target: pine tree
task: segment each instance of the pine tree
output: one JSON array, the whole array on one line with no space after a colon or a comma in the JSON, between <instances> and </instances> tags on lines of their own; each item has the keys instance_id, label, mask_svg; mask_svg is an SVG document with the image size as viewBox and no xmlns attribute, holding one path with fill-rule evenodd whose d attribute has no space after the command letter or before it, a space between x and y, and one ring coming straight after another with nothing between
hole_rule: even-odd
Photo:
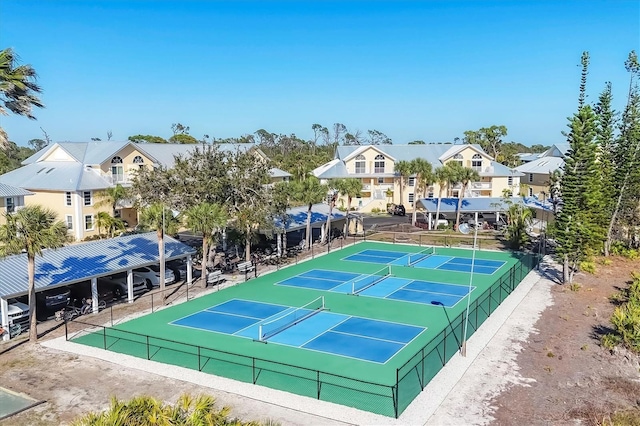
<instances>
[{"instance_id":1,"label":"pine tree","mask_svg":"<svg viewBox=\"0 0 640 426\"><path fill-rule=\"evenodd\" d=\"M566 135L571 148L566 159L561 184L563 206L557 217L556 226L558 247L557 252L564 264L564 282L571 282L579 263L602 243L605 234L602 221L603 200L599 166L597 162L597 149L596 138L597 124L596 115L591 106L585 103L586 78L588 74L589 56L585 51L582 56L582 72L577 112L569 120L569 131Z\"/></svg>"},{"instance_id":2,"label":"pine tree","mask_svg":"<svg viewBox=\"0 0 640 426\"><path fill-rule=\"evenodd\" d=\"M615 167L614 175L617 189L615 203L612 210L605 243L605 254L608 254L610 246L614 237L614 232L617 228L619 237L622 237L622 229L635 229L640 222L638 208L638 200L640 196L640 96L637 85L640 74L640 66L636 52L631 51L625 64L625 68L630 74L630 83L627 103L619 127L620 131L613 150L613 155Z\"/></svg>"}]
</instances>

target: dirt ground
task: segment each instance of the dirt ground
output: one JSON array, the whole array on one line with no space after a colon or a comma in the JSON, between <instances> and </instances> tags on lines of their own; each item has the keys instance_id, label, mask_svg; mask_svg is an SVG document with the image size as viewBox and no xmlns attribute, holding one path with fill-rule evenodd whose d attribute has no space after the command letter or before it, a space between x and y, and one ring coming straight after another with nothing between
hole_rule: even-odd
<instances>
[{"instance_id":1,"label":"dirt ground","mask_svg":"<svg viewBox=\"0 0 640 426\"><path fill-rule=\"evenodd\" d=\"M525 385L514 385L491 401L493 425L510 425L577 424L601 424L613 410L640 410L640 358L625 351L610 352L599 345L599 336L608 330L610 317L615 305L608 299L612 294L626 286L632 270L640 270L640 263L616 258L611 266L599 265L596 275L580 274L575 278L580 287L576 292L564 284L552 287L553 305L543 313L527 343L517 358L521 376L528 378ZM83 414L107 408L111 394L123 399L148 393L163 401L175 401L181 393L201 393L207 390L190 383L158 377L152 374L122 368L96 360L60 352L38 345L28 344L24 338L15 342L0 344L0 386L29 395L44 402L36 407L0 422L2 426L66 424ZM262 412L244 409L237 399L216 391L216 396L221 405L234 401L232 414L247 420L264 420ZM38 327L43 339L61 336L64 330L57 323L51 322ZM285 414L282 418L267 417L282 424L290 424Z\"/></svg>"},{"instance_id":2,"label":"dirt ground","mask_svg":"<svg viewBox=\"0 0 640 426\"><path fill-rule=\"evenodd\" d=\"M631 271L640 271L640 262L616 258L610 266L598 265L596 275L579 273L574 280L581 288L572 290L568 285L557 285L552 288L553 305L545 311L535 326L537 333L532 334L517 358L520 374L531 381L526 385L512 386L493 400L495 424L510 425L577 424L597 425L607 421L615 410L635 410L640 416L640 357L623 350L609 351L599 345L600 336L611 331L609 319L615 307L609 297L623 288L627 288L631 278Z\"/></svg>"}]
</instances>

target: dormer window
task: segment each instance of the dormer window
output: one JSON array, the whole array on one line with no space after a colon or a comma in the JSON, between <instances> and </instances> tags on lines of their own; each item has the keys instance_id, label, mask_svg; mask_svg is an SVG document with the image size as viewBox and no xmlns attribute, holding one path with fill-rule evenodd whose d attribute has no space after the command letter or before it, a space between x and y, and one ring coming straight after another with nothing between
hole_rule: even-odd
<instances>
[{"instance_id":1,"label":"dormer window","mask_svg":"<svg viewBox=\"0 0 640 426\"><path fill-rule=\"evenodd\" d=\"M384 173L385 171L385 157L380 154L375 157L374 166L374 173Z\"/></svg>"}]
</instances>

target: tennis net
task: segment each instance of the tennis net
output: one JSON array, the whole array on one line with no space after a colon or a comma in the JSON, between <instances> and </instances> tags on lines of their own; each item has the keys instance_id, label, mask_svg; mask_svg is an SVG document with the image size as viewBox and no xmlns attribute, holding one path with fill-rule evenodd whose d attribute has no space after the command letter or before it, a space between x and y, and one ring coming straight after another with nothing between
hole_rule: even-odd
<instances>
[{"instance_id":1,"label":"tennis net","mask_svg":"<svg viewBox=\"0 0 640 426\"><path fill-rule=\"evenodd\" d=\"M412 266L422 260L435 253L435 251L434 247L430 247L420 252L412 254L409 255L408 262L408 266Z\"/></svg>"},{"instance_id":2,"label":"tennis net","mask_svg":"<svg viewBox=\"0 0 640 426\"><path fill-rule=\"evenodd\" d=\"M288 312L277 318L259 325L259 340L264 341L300 322L316 314L325 309L324 296L322 296L303 306Z\"/></svg>"},{"instance_id":3,"label":"tennis net","mask_svg":"<svg viewBox=\"0 0 640 426\"><path fill-rule=\"evenodd\" d=\"M361 277L353 280L352 285L352 289L351 294L357 294L378 283L383 280L391 274L391 266L387 265L382 269L372 274Z\"/></svg>"}]
</instances>

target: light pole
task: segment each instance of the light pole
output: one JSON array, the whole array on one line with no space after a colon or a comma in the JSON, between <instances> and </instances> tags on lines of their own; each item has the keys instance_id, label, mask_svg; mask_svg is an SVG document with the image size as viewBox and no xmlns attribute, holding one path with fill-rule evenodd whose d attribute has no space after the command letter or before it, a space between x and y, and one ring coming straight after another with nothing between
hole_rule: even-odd
<instances>
[{"instance_id":1,"label":"light pole","mask_svg":"<svg viewBox=\"0 0 640 426\"><path fill-rule=\"evenodd\" d=\"M461 224L459 227L459 231L464 234L469 234L471 230L470 228L473 227L474 233L472 252L472 258L467 299L467 303L465 316L465 320L463 330L463 338L460 351L462 356L466 358L466 347L468 324L469 319L470 301L472 289L474 268L477 240L477 223L472 219L465 223Z\"/></svg>"}]
</instances>

